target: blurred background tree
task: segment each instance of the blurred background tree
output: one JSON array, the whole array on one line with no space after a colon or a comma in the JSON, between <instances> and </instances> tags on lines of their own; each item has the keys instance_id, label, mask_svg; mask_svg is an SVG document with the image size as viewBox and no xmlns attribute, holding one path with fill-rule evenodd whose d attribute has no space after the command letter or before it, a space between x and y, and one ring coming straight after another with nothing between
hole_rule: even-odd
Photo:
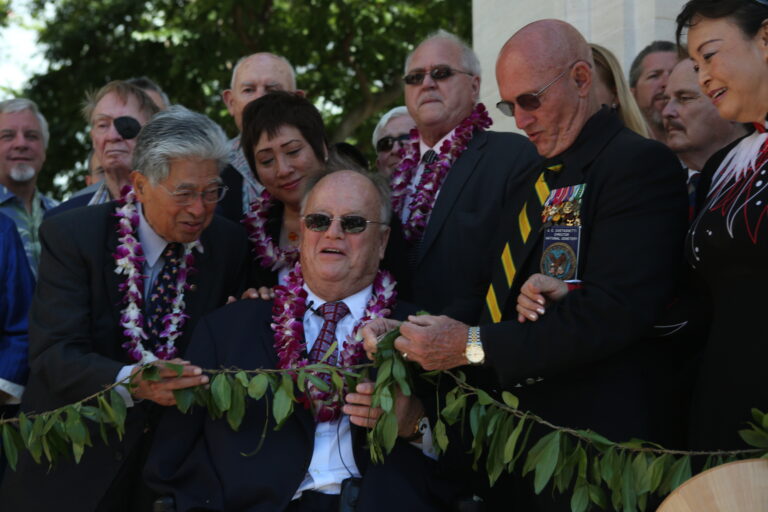
<instances>
[{"instance_id":1,"label":"blurred background tree","mask_svg":"<svg viewBox=\"0 0 768 512\"><path fill-rule=\"evenodd\" d=\"M402 103L403 60L415 43L440 27L471 41L471 2L467 0L134 0L33 0L33 14L45 20L40 35L49 69L31 77L24 94L38 103L52 128L46 163L39 180L40 187L58 197L83 186L84 161L91 144L80 111L85 93L111 80L145 75L156 81L166 91L172 101L209 115L233 137L237 131L219 96L229 85L232 67L240 56L264 50L286 56L297 69L297 84L323 113L331 142L350 141L372 157L370 135L380 115L388 108Z\"/></svg>"}]
</instances>

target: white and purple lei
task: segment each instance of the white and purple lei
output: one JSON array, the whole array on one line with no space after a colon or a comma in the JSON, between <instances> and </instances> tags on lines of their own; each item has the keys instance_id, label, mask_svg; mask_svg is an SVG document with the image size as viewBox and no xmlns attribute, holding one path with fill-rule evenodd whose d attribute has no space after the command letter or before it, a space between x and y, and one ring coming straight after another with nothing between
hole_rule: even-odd
<instances>
[{"instance_id":1,"label":"white and purple lei","mask_svg":"<svg viewBox=\"0 0 768 512\"><path fill-rule=\"evenodd\" d=\"M242 221L248 232L248 237L252 244L256 259L263 268L272 269L278 262L280 267L293 265L298 259L298 249L294 247L283 249L266 233L266 225L270 208L272 204L272 196L264 189L261 194L251 203L249 211Z\"/></svg>"},{"instance_id":2,"label":"white and purple lei","mask_svg":"<svg viewBox=\"0 0 768 512\"><path fill-rule=\"evenodd\" d=\"M301 355L306 348L304 337L303 318L307 308L306 303L307 293L303 286L304 282L300 263L296 263L286 279L286 284L275 287L275 295L271 326L274 331L274 347L278 356L280 369L300 368L309 365L309 360ZM375 318L388 316L394 307L396 296L395 287L396 283L389 272L379 270L374 281L372 296L366 306L364 314L345 341L344 348L340 353L338 367L345 369L361 363L366 359L360 330L364 324ZM300 399L307 409L315 405L315 417L318 422L332 421L340 416L342 403L339 395L321 390L314 385L311 380L306 380L307 394ZM297 375L291 374L295 381Z\"/></svg>"},{"instance_id":3,"label":"white and purple lei","mask_svg":"<svg viewBox=\"0 0 768 512\"><path fill-rule=\"evenodd\" d=\"M487 129L492 123L484 105L478 102L470 115L457 126L452 137L442 143L438 157L434 162L425 166L409 206L410 210L409 216L403 227L404 235L409 242L421 238L436 200L437 194L447 173L461 154L466 150L475 130L480 131ZM410 131L410 144L403 147L403 156L401 162L393 172L391 180L393 211L401 217L407 196L409 185L413 180L421 159L420 150L420 136L417 128Z\"/></svg>"},{"instance_id":4,"label":"white and purple lei","mask_svg":"<svg viewBox=\"0 0 768 512\"><path fill-rule=\"evenodd\" d=\"M135 192L129 187L125 187L114 216L118 218L118 237L119 244L114 255L116 264L115 273L125 275L125 281L119 285L119 291L123 293L123 302L126 306L121 312L121 324L124 334L129 340L122 345L127 351L131 359L142 364L159 359L165 360L172 359L178 352L175 341L181 333L183 325L189 316L185 313L184 293L191 286L187 282L187 276L194 271L194 263L193 248L203 253L203 248L199 241L183 244L184 251L177 274L176 295L173 299L171 312L163 317L163 329L159 336L166 340L151 351L145 348L141 340L148 340L144 327L143 307L144 303L144 276L141 271L145 260L141 245L136 235L139 223L139 214L136 204Z\"/></svg>"}]
</instances>

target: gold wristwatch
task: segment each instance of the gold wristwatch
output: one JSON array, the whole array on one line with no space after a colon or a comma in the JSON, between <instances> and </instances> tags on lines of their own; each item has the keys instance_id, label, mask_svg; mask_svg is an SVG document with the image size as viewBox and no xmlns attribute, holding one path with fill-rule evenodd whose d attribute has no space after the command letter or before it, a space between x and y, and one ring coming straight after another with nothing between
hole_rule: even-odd
<instances>
[{"instance_id":1,"label":"gold wristwatch","mask_svg":"<svg viewBox=\"0 0 768 512\"><path fill-rule=\"evenodd\" d=\"M485 355L480 337L480 328L476 326L474 327L469 327L465 352L465 356L470 365L480 365L484 363L485 359Z\"/></svg>"}]
</instances>

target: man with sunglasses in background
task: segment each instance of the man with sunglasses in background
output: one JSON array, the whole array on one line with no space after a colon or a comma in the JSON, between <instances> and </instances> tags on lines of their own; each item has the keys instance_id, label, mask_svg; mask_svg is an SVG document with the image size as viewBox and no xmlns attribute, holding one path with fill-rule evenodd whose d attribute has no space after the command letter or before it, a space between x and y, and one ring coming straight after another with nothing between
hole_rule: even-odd
<instances>
[{"instance_id":1,"label":"man with sunglasses in background","mask_svg":"<svg viewBox=\"0 0 768 512\"><path fill-rule=\"evenodd\" d=\"M388 179L401 160L401 151L407 144L410 138L410 132L415 127L415 123L409 114L406 106L398 106L385 113L378 122L373 132L372 139L373 145L377 152L376 167Z\"/></svg>"},{"instance_id":2,"label":"man with sunglasses in background","mask_svg":"<svg viewBox=\"0 0 768 512\"><path fill-rule=\"evenodd\" d=\"M107 84L95 92L86 95L86 101L82 111L86 122L90 126L89 130L95 159L104 170L104 178L99 187L92 193L77 195L46 213L47 218L78 207L102 204L120 198L122 189L129 184L129 175L132 169L131 163L136 139L142 126L148 122L160 109L144 90L137 86L122 80L115 80Z\"/></svg>"},{"instance_id":3,"label":"man with sunglasses in background","mask_svg":"<svg viewBox=\"0 0 768 512\"><path fill-rule=\"evenodd\" d=\"M392 175L394 209L399 225L394 227L387 256L402 256L407 278L398 275L402 297L433 313L442 313L454 302L470 296L475 278L490 262L490 243L497 230L501 212L519 189L528 171L538 159L533 146L520 135L487 131L490 121L483 105L478 102L480 86L480 64L473 50L453 34L440 30L419 44L405 61L405 99L408 112L416 124L418 138L407 142L403 161ZM477 321L482 303L476 301L467 321Z\"/></svg>"},{"instance_id":4,"label":"man with sunglasses in background","mask_svg":"<svg viewBox=\"0 0 768 512\"><path fill-rule=\"evenodd\" d=\"M365 443L365 428L372 427L381 411L370 407L373 383L367 382L347 391L343 399L314 393L314 385L308 380L306 407L298 406L278 430L269 410L254 403L248 406L239 432L233 432L225 418L211 419L204 409L194 408L189 415L169 408L161 423L145 472L148 483L160 492L173 496L176 512L198 510L221 511L240 510L272 512L285 510L293 512L336 511L446 510L453 491L449 488L438 489L434 475L438 465L432 458L422 404L416 397L397 397L398 440L383 464L372 464ZM279 287L275 301L247 300L235 302L201 320L186 356L191 362L206 368L232 367L249 368L290 368L322 361L344 367L357 361L346 358L354 349L356 327L371 311L401 319L416 308L394 301L392 286L386 285L379 268L389 234L390 207L389 188L383 175L341 170L311 177L304 190L300 234L300 263L293 268L285 286ZM300 328L285 328L299 320Z\"/></svg>"},{"instance_id":5,"label":"man with sunglasses in background","mask_svg":"<svg viewBox=\"0 0 768 512\"><path fill-rule=\"evenodd\" d=\"M495 383L495 390L507 389L519 397L521 406L557 425L593 430L619 443L635 437L654 441L656 425L672 419L660 417L654 389L656 361L665 356L660 342L649 340L652 325L672 294L688 217L684 175L675 156L661 143L641 137L625 127L615 113L598 103L593 87L594 67L589 45L573 26L558 20L542 20L525 26L507 41L498 57L496 71L501 100L497 108L514 118L544 159L521 190L522 202L508 206L499 218L490 280L482 284L483 313L478 323L463 323L447 316L418 316L402 324L396 347L428 371L473 365L470 377L478 374ZM504 476L485 494L491 510L500 510L511 502L516 509L528 511L570 510L568 497L553 496L548 488L535 497L532 479ZM367 349L375 350L375 329L366 334ZM534 428L534 438L549 432L545 429Z\"/></svg>"},{"instance_id":6,"label":"man with sunglasses in background","mask_svg":"<svg viewBox=\"0 0 768 512\"><path fill-rule=\"evenodd\" d=\"M176 404L172 390L207 383L200 369L177 358L184 352L198 318L224 304L229 295L238 295L245 283L249 255L247 239L241 227L213 214L216 204L226 192L218 175L227 162L229 151L223 131L207 117L176 105L152 118L135 141L133 172L129 175L134 190L122 200L64 212L44 221L40 230L42 249L39 277L30 313L29 358L30 373L20 410L42 412L74 403L132 376L135 387L116 387L127 408L124 436L119 440L115 432L109 434L109 444L103 443L96 427L89 432L93 446L86 446L79 464L63 454L52 471L44 457L38 465L27 452L20 456L17 471L6 472L0 491L0 502L6 510L149 511L155 496L141 482L140 475L161 407ZM136 375L140 365L167 358L184 366L181 377L161 366L159 381L143 380Z\"/></svg>"}]
</instances>

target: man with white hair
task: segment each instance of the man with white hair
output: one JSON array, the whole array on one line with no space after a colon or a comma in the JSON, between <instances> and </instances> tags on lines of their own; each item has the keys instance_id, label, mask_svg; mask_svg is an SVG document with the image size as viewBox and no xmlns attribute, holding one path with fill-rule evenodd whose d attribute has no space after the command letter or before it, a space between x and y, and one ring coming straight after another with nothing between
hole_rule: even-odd
<instances>
[{"instance_id":1,"label":"man with white hair","mask_svg":"<svg viewBox=\"0 0 768 512\"><path fill-rule=\"evenodd\" d=\"M29 377L20 408L23 412L51 410L83 399L110 385L136 375L141 365L165 359L183 365L181 377L161 366L158 382L134 378L134 386L117 388L127 407L124 437L110 433L108 444L101 441L95 429L89 435L93 442L78 461L64 456L53 470L45 462L38 464L27 454L20 455L16 472L5 473L0 492L4 510L149 511L155 498L139 477L154 431L159 406L175 405L173 390L208 382L201 370L176 357L184 352L197 319L224 304L229 295L239 295L247 272L248 244L241 227L214 215L215 205L226 192L218 175L226 163L228 149L223 131L211 119L175 105L147 122L136 139L130 181L133 189L120 200L59 213L43 222L39 232L43 247L38 281L29 317Z\"/></svg>"},{"instance_id":2,"label":"man with white hair","mask_svg":"<svg viewBox=\"0 0 768 512\"><path fill-rule=\"evenodd\" d=\"M38 229L43 219L44 212L56 206L57 202L41 193L36 186L37 178L45 160L49 135L48 124L35 103L27 99L18 98L0 102L0 211L9 217L15 222L25 248L30 267L36 273L41 249L38 237Z\"/></svg>"},{"instance_id":3,"label":"man with white hair","mask_svg":"<svg viewBox=\"0 0 768 512\"><path fill-rule=\"evenodd\" d=\"M247 104L273 91L289 91L303 96L303 91L297 90L295 72L289 61L281 56L266 52L259 52L240 58L233 69L230 87L222 92L222 98L238 129L238 135L230 141L231 150L229 166L222 172L222 180L230 191L228 196L219 206L217 212L234 221L240 221L249 208L250 203L257 199L264 189L250 168L243 151L252 149L240 147L240 133L242 129L242 113Z\"/></svg>"},{"instance_id":4,"label":"man with white hair","mask_svg":"<svg viewBox=\"0 0 768 512\"><path fill-rule=\"evenodd\" d=\"M419 44L405 61L405 102L418 130L406 145L403 161L392 174L393 208L402 225L403 236L397 237L399 225L393 231L389 253L406 255L411 287L400 272L395 272L401 282L400 292L402 297L436 314L444 312L455 302L470 296L477 274L487 271L491 242L498 228L499 216L538 158L533 145L520 135L486 131L491 122L484 105L478 102L480 86L480 63L472 49L454 35L440 30ZM483 303L475 303L475 311L478 317Z\"/></svg>"},{"instance_id":5,"label":"man with white hair","mask_svg":"<svg viewBox=\"0 0 768 512\"><path fill-rule=\"evenodd\" d=\"M376 167L385 177L389 177L401 161L401 151L406 145L410 137L410 131L415 127L415 123L408 113L407 107L398 105L383 115L374 129L372 137L372 143L377 152Z\"/></svg>"}]
</instances>

